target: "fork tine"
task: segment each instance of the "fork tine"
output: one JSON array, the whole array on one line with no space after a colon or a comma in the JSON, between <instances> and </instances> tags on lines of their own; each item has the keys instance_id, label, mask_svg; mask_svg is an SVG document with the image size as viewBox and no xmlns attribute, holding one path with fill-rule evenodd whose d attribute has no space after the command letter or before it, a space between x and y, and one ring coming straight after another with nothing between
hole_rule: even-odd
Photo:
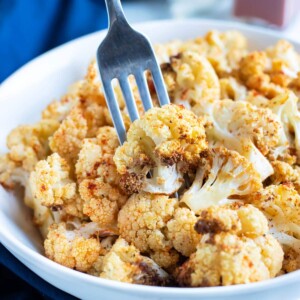
<instances>
[{"instance_id":1,"label":"fork tine","mask_svg":"<svg viewBox=\"0 0 300 300\"><path fill-rule=\"evenodd\" d=\"M124 98L126 103L126 105L129 115L131 122L133 122L140 117L139 116L139 115L134 97L129 82L128 77L122 77L118 78L119 82L122 92Z\"/></svg>"},{"instance_id":2,"label":"fork tine","mask_svg":"<svg viewBox=\"0 0 300 300\"><path fill-rule=\"evenodd\" d=\"M168 104L170 104L170 102L168 94L165 86L164 81L160 68L157 63L156 60L152 65L150 69L155 87L159 100L161 106Z\"/></svg>"},{"instance_id":3,"label":"fork tine","mask_svg":"<svg viewBox=\"0 0 300 300\"><path fill-rule=\"evenodd\" d=\"M146 74L142 71L138 71L140 72L135 73L135 77L136 83L138 87L140 95L145 111L146 111L152 108L153 106L148 86L145 75Z\"/></svg>"},{"instance_id":4,"label":"fork tine","mask_svg":"<svg viewBox=\"0 0 300 300\"><path fill-rule=\"evenodd\" d=\"M119 107L119 105L117 101L113 90L111 81L109 80L103 80L103 78L102 77L102 82L105 95L105 97L108 101L105 102L107 103L114 125L115 129L116 129L120 144L122 145L125 142L126 138L126 131L122 117Z\"/></svg>"}]
</instances>

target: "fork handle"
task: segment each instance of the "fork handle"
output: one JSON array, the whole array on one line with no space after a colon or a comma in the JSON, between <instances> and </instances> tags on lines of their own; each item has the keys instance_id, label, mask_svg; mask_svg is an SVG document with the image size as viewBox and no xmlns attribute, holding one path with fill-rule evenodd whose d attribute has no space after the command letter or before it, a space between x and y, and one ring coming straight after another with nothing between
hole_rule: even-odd
<instances>
[{"instance_id":1,"label":"fork handle","mask_svg":"<svg viewBox=\"0 0 300 300\"><path fill-rule=\"evenodd\" d=\"M127 23L127 21L124 14L120 0L105 0L108 13L109 17L109 27L113 27L112 26L117 20L118 22L120 21L123 23Z\"/></svg>"}]
</instances>

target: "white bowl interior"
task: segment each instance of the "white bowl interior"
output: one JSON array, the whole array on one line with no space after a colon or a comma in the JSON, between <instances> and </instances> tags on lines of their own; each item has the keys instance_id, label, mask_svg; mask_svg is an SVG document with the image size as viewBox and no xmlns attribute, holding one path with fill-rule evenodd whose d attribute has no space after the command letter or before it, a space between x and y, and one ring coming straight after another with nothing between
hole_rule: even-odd
<instances>
[{"instance_id":1,"label":"white bowl interior","mask_svg":"<svg viewBox=\"0 0 300 300\"><path fill-rule=\"evenodd\" d=\"M66 91L69 85L83 77L89 62L94 56L99 43L104 36L106 32L98 32L68 43L45 54L26 65L5 81L0 88L0 153L6 152L5 139L11 129L21 124L32 123L39 119L41 110L54 99L59 99ZM96 294L92 292L101 288L115 289L118 284L95 278L67 269L45 259L37 253L43 253L43 249L40 236L32 224L30 211L24 207L19 197L12 193L6 191L0 186L0 241L21 260L34 271L53 284L81 298L91 298ZM202 20L191 20L189 21L164 21L142 24L134 26L149 37L153 43L169 41L175 39L187 39L202 35L212 29L225 30L234 29L239 30L247 37L251 49L261 49L274 43L281 37L276 33L240 25L240 24ZM181 295L193 297L205 296L216 297L221 294L214 288L197 290L171 292L167 288L163 293L166 298ZM119 284L127 293L148 291L147 296L158 295L157 288L137 287ZM68 280L64 277L64 284L59 282L52 276L56 272L70 276ZM77 288L71 289L68 284L70 277L83 283ZM248 289L237 287L230 287L231 295L238 293L247 293ZM259 283L256 291L268 289L268 283ZM85 283L92 289L88 292L81 289ZM289 273L289 277L292 282L295 276ZM288 281L279 278L283 284ZM297 43L295 47L300 51L300 47ZM44 270L46 264L48 269Z\"/></svg>"}]
</instances>

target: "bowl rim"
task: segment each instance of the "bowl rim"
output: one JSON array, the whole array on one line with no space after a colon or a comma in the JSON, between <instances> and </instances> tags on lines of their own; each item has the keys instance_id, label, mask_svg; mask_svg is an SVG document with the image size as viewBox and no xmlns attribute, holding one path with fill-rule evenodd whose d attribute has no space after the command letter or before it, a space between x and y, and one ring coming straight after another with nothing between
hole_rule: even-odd
<instances>
[{"instance_id":1,"label":"bowl rim","mask_svg":"<svg viewBox=\"0 0 300 300\"><path fill-rule=\"evenodd\" d=\"M55 262L25 245L11 234L2 225L0 228L0 241L20 261L20 257L26 261L29 260L36 265L43 265L43 268L51 269L52 272L60 272L65 276L72 278L81 280L91 284L118 291L123 291L137 293L149 293L162 296L171 295L177 295L186 296L190 295L209 296L220 296L249 293L269 289L274 286L278 287L288 283L299 281L300 277L300 270L274 278L259 282L228 286L193 288L164 287L152 286L148 286L119 282L101 278L70 269ZM231 21L224 21L202 18L204 19L194 19L178 20L170 19L145 22L133 24L133 27L142 31L146 27L170 25L180 26L182 24L187 24L201 26L201 24L209 25L213 28L215 26L224 26L224 31L231 27L237 30L243 30L252 33L269 36L278 39L284 38L300 48L300 43L292 39L283 37L281 34L271 29L262 28ZM70 41L40 55L27 63L4 80L0 86L0 104L6 97L1 97L10 87L12 82L14 81L34 65L45 59L50 55L55 53L68 46L74 45L76 43L81 43L89 39L93 36L99 36L99 40L108 31L105 29L85 35ZM0 219L2 214L0 210Z\"/></svg>"}]
</instances>

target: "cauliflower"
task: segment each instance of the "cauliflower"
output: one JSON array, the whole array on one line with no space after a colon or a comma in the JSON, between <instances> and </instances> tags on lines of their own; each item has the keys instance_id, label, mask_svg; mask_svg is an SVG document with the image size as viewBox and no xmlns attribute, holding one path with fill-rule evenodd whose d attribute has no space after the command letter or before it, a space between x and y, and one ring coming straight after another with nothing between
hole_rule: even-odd
<instances>
[{"instance_id":1,"label":"cauliflower","mask_svg":"<svg viewBox=\"0 0 300 300\"><path fill-rule=\"evenodd\" d=\"M230 73L239 66L238 64L241 58L245 56L247 52L246 48L247 44L246 38L238 31L231 30L223 32L219 32L215 30L206 33L205 39L209 46L207 57L215 69L218 75L221 76Z\"/></svg>"},{"instance_id":2,"label":"cauliflower","mask_svg":"<svg viewBox=\"0 0 300 300\"><path fill-rule=\"evenodd\" d=\"M214 70L207 59L194 52L186 51L170 58L170 64L162 67L162 70L168 91L172 102L176 104L181 104L188 108L192 107L199 102L207 99L212 100L220 98L220 87L218 78Z\"/></svg>"},{"instance_id":3,"label":"cauliflower","mask_svg":"<svg viewBox=\"0 0 300 300\"><path fill-rule=\"evenodd\" d=\"M292 79L297 77L297 74L300 70L300 56L295 50L292 44L285 40L279 40L275 46L270 47L266 49L266 53L269 59L271 59L271 70L266 69L270 75L271 81L281 86L288 86Z\"/></svg>"},{"instance_id":4,"label":"cauliflower","mask_svg":"<svg viewBox=\"0 0 300 300\"><path fill-rule=\"evenodd\" d=\"M82 212L82 200L78 194L76 184L70 177L70 168L66 161L56 153L54 153L45 160L39 161L36 166L35 171L32 172L30 176L30 184L33 196L36 199L43 205L55 211L63 210L63 212L69 215L77 217L83 217Z\"/></svg>"},{"instance_id":5,"label":"cauliflower","mask_svg":"<svg viewBox=\"0 0 300 300\"><path fill-rule=\"evenodd\" d=\"M178 283L182 286L198 287L240 284L258 281L274 277L281 269L283 257L283 252L279 244L268 232L267 220L261 212L251 205L233 209L228 207L211 207L206 210L203 210L195 226L195 230L204 235L197 245L197 250L190 257L179 269L176 276Z\"/></svg>"},{"instance_id":6,"label":"cauliflower","mask_svg":"<svg viewBox=\"0 0 300 300\"><path fill-rule=\"evenodd\" d=\"M293 79L290 83L288 87L290 89L296 94L299 99L300 95L300 72L298 72L297 75L297 77ZM299 107L299 102L298 104L298 109Z\"/></svg>"},{"instance_id":7,"label":"cauliflower","mask_svg":"<svg viewBox=\"0 0 300 300\"><path fill-rule=\"evenodd\" d=\"M53 152L56 152L69 163L72 164L76 161L84 138L86 137L88 128L86 119L84 118L82 110L77 107L74 107L66 118L61 124L58 129L49 140L50 144L50 147Z\"/></svg>"},{"instance_id":8,"label":"cauliflower","mask_svg":"<svg viewBox=\"0 0 300 300\"><path fill-rule=\"evenodd\" d=\"M201 236L194 230L194 226L197 222L197 218L194 213L194 212L184 207L182 208L180 207L176 209L172 218L167 224L167 238L173 243L173 247L179 252L183 255L188 257L194 252L196 251L196 246L199 241Z\"/></svg>"},{"instance_id":9,"label":"cauliflower","mask_svg":"<svg viewBox=\"0 0 300 300\"><path fill-rule=\"evenodd\" d=\"M141 255L137 248L132 245L129 245L123 238L119 238L112 247L108 254L104 258L102 262L102 270L100 277L124 282L147 285L165 286L171 284L171 277L150 258Z\"/></svg>"},{"instance_id":10,"label":"cauliflower","mask_svg":"<svg viewBox=\"0 0 300 300\"><path fill-rule=\"evenodd\" d=\"M273 47L266 49L266 51L256 51L249 53L246 57L241 60L239 72L240 77L249 89L254 89L261 93L269 99L281 94L297 75L300 69L300 58L293 48L293 46L286 41L281 40Z\"/></svg>"},{"instance_id":11,"label":"cauliflower","mask_svg":"<svg viewBox=\"0 0 300 300\"><path fill-rule=\"evenodd\" d=\"M113 123L107 107L99 76L98 75L98 69L95 59L90 64L85 79L81 83L78 90L77 96L79 100L78 105L82 110L84 118L86 119L88 128L87 137L96 137L99 127L108 125L113 126ZM113 81L113 87L123 119L125 127L129 129L130 120L121 89L119 85L116 81ZM129 78L130 84L137 106L140 115L144 114L144 111L136 83L131 76Z\"/></svg>"},{"instance_id":12,"label":"cauliflower","mask_svg":"<svg viewBox=\"0 0 300 300\"><path fill-rule=\"evenodd\" d=\"M7 146L9 150L8 154L10 159L16 163L21 165L23 169L28 171L32 171L36 163L40 160L46 158L50 151L49 150L48 139L57 129L59 125L58 121L50 120L43 120L33 125L23 125L16 128L11 131L7 138Z\"/></svg>"},{"instance_id":13,"label":"cauliflower","mask_svg":"<svg viewBox=\"0 0 300 300\"><path fill-rule=\"evenodd\" d=\"M83 200L83 212L93 221L97 223L101 226L111 227L115 227L117 222L117 218L120 208L123 206L127 199L127 195L124 195L118 188L111 185L107 183L103 182L101 178L95 179L86 179L81 182L79 188L80 195Z\"/></svg>"},{"instance_id":14,"label":"cauliflower","mask_svg":"<svg viewBox=\"0 0 300 300\"><path fill-rule=\"evenodd\" d=\"M271 81L271 79L266 70L270 62L265 52L261 51L255 51L250 53L245 57L241 60L239 70L239 76L241 79L249 89L253 89L263 94L266 98L271 98L283 92L285 90L281 86L277 85Z\"/></svg>"},{"instance_id":15,"label":"cauliflower","mask_svg":"<svg viewBox=\"0 0 300 300\"><path fill-rule=\"evenodd\" d=\"M29 180L30 173L34 168L38 161L47 157L50 152L48 143L48 139L58 127L59 123L54 120L43 120L33 125L26 125L15 128L9 135L7 139L7 145L10 151L7 154L0 157L0 184L8 188L13 188L17 185L21 185L24 189L24 201L26 205L33 209L33 221L39 228L44 237L47 233L48 227L54 222L58 221L60 218L56 212L52 212L46 207L42 205L40 199L34 199Z\"/></svg>"},{"instance_id":16,"label":"cauliflower","mask_svg":"<svg viewBox=\"0 0 300 300\"><path fill-rule=\"evenodd\" d=\"M185 192L181 198L181 202L183 202L197 214L202 209L214 205L219 205L233 202L232 196L243 196L254 192L258 190L262 187L261 183L261 179L259 175L254 169L252 164L246 159L234 151L228 150L223 147L211 149L211 154L206 161L204 165L199 167L193 183L189 189Z\"/></svg>"},{"instance_id":17,"label":"cauliflower","mask_svg":"<svg viewBox=\"0 0 300 300\"><path fill-rule=\"evenodd\" d=\"M97 261L100 255L104 255L108 252L99 241L100 238L116 234L115 233L100 228L94 223L90 223L82 224L74 222L66 223L63 222L58 224L53 224L50 228L49 232L45 241L44 240L45 253L47 257L64 266L84 272L89 271Z\"/></svg>"},{"instance_id":18,"label":"cauliflower","mask_svg":"<svg viewBox=\"0 0 300 300\"><path fill-rule=\"evenodd\" d=\"M280 136L279 146L284 149L289 147L291 148L295 148L298 160L300 160L300 114L298 110L297 105L298 99L293 92L288 92L281 94L274 98L268 101L267 107L271 109L273 113L277 115L283 125Z\"/></svg>"},{"instance_id":19,"label":"cauliflower","mask_svg":"<svg viewBox=\"0 0 300 300\"><path fill-rule=\"evenodd\" d=\"M271 185L249 197L248 201L263 211L269 220L271 229L271 232L278 241L283 245L286 254L284 265L288 265L291 266L285 271L289 272L300 268L300 195L294 189L292 185L286 184L282 184L280 185ZM290 267L294 264L295 269ZM298 264L294 262L298 260Z\"/></svg>"},{"instance_id":20,"label":"cauliflower","mask_svg":"<svg viewBox=\"0 0 300 300\"><path fill-rule=\"evenodd\" d=\"M180 50L180 46L183 44L182 41L178 40L175 40L168 43L162 44L156 44L154 45L154 49L156 54L156 58L157 58L159 64L169 63L170 61L170 57L174 56L178 54Z\"/></svg>"},{"instance_id":21,"label":"cauliflower","mask_svg":"<svg viewBox=\"0 0 300 300\"><path fill-rule=\"evenodd\" d=\"M246 55L247 51L246 49L247 45L246 39L240 32L232 30L221 32L216 30L212 30L207 33L203 38L197 38L191 41L183 43L180 48L181 51L189 50L200 54L207 58L215 70L219 77L223 77L233 72L238 66L238 64L242 57Z\"/></svg>"},{"instance_id":22,"label":"cauliflower","mask_svg":"<svg viewBox=\"0 0 300 300\"><path fill-rule=\"evenodd\" d=\"M274 170L274 174L270 177L270 182L274 185L285 184L287 183L292 184L299 194L300 192L300 167L298 166L293 166L293 167L289 164L285 162L281 161L272 161L272 165Z\"/></svg>"},{"instance_id":23,"label":"cauliflower","mask_svg":"<svg viewBox=\"0 0 300 300\"><path fill-rule=\"evenodd\" d=\"M220 99L231 99L237 101L242 101L246 100L247 96L247 90L245 86L244 86L233 77L229 77L227 78L223 78L219 80L220 86Z\"/></svg>"},{"instance_id":24,"label":"cauliflower","mask_svg":"<svg viewBox=\"0 0 300 300\"><path fill-rule=\"evenodd\" d=\"M113 157L117 147L119 146L119 142L114 127L105 126L98 129L98 133L96 138L84 139L82 147L79 153L78 158L76 165L76 173L78 182L80 182L84 179L89 179L102 178L104 182L117 186L119 185L120 177L117 172Z\"/></svg>"},{"instance_id":25,"label":"cauliflower","mask_svg":"<svg viewBox=\"0 0 300 300\"><path fill-rule=\"evenodd\" d=\"M206 116L211 125L207 127L207 134L209 142L213 144L218 142L230 149L238 152L252 162L255 168L263 180L270 176L273 172L272 166L265 156L274 147L278 145L282 126L276 115L273 114L270 109L262 108L258 108L246 102L241 101L224 100L220 101L212 101L198 105L194 108L195 114L202 116Z\"/></svg>"},{"instance_id":26,"label":"cauliflower","mask_svg":"<svg viewBox=\"0 0 300 300\"><path fill-rule=\"evenodd\" d=\"M7 188L12 189L19 185L24 188L24 201L26 205L33 209L33 221L35 225L39 227L40 230L43 237L47 236L48 228L51 224L60 220L60 215L56 212L52 212L46 207L42 205L40 199L35 199L33 196L32 191L29 180L30 173L23 168L20 163L16 163L10 159L8 154L0 156L0 184Z\"/></svg>"},{"instance_id":27,"label":"cauliflower","mask_svg":"<svg viewBox=\"0 0 300 300\"><path fill-rule=\"evenodd\" d=\"M106 254L108 254L108 253L116 241L118 237L117 235L111 235L105 236L105 230L103 231L104 235L99 241L101 246L100 255L97 259L92 265L86 272L87 273L91 275L99 277L101 273L103 270L103 261ZM108 231L106 233L107 234L110 232ZM112 231L111 234L113 233Z\"/></svg>"},{"instance_id":28,"label":"cauliflower","mask_svg":"<svg viewBox=\"0 0 300 300\"><path fill-rule=\"evenodd\" d=\"M119 187L120 176L118 175L113 158L116 148L120 145L114 128L107 126L99 128L97 138L91 138L83 140L83 146L79 154L79 158L76 164L76 171L77 179L80 184L79 187L80 195L84 202L83 207L83 212L90 217L92 221L96 222L102 226L116 226L117 217L119 210L127 200L127 196Z\"/></svg>"},{"instance_id":29,"label":"cauliflower","mask_svg":"<svg viewBox=\"0 0 300 300\"><path fill-rule=\"evenodd\" d=\"M16 184L20 184L21 186L26 187L29 175L29 172L23 169L21 165L21 163L14 162L14 161L10 159L9 154L5 154L0 156L0 184L7 188L12 189L14 188Z\"/></svg>"},{"instance_id":30,"label":"cauliflower","mask_svg":"<svg viewBox=\"0 0 300 300\"><path fill-rule=\"evenodd\" d=\"M265 108L267 107L269 99L262 95L262 94L255 90L248 90L246 98L246 101L255 106Z\"/></svg>"},{"instance_id":31,"label":"cauliflower","mask_svg":"<svg viewBox=\"0 0 300 300\"><path fill-rule=\"evenodd\" d=\"M84 79L79 86L78 91L77 93L80 99L86 101L90 103L96 103L100 105L101 106L105 106L106 104L104 94L103 94L99 76L98 75L97 64L95 59L93 59L90 63L88 67L87 72Z\"/></svg>"},{"instance_id":32,"label":"cauliflower","mask_svg":"<svg viewBox=\"0 0 300 300\"><path fill-rule=\"evenodd\" d=\"M78 97L78 91L80 86L80 82L76 82L69 87L67 94L61 97L62 98L58 101L54 101L49 104L42 112L42 119L49 120L55 120L61 123L67 116L70 112L73 107L76 106L79 100Z\"/></svg>"},{"instance_id":33,"label":"cauliflower","mask_svg":"<svg viewBox=\"0 0 300 300\"><path fill-rule=\"evenodd\" d=\"M158 263L163 267L166 268L170 266L170 260L173 264L173 259L167 259L172 254L168 252L172 249L172 241L167 239L166 234L168 220L171 220L178 203L177 199L171 198L165 195L157 195L141 192L141 193L132 195L121 209L118 216L118 225L121 237L138 248L141 252L150 254L154 252L160 252L159 256L164 252L165 260Z\"/></svg>"},{"instance_id":34,"label":"cauliflower","mask_svg":"<svg viewBox=\"0 0 300 300\"><path fill-rule=\"evenodd\" d=\"M116 151L114 159L118 172L122 175L121 183L129 193L136 192L142 190L148 192L162 194L173 194L180 188L183 182L183 172L197 166L201 158L201 153L206 150L207 144L202 119L198 119L193 113L180 106L174 105L167 105L160 108L153 108L145 113L143 117L132 124L127 134L127 141L120 147ZM147 178L148 172L152 172L152 178Z\"/></svg>"}]
</instances>

